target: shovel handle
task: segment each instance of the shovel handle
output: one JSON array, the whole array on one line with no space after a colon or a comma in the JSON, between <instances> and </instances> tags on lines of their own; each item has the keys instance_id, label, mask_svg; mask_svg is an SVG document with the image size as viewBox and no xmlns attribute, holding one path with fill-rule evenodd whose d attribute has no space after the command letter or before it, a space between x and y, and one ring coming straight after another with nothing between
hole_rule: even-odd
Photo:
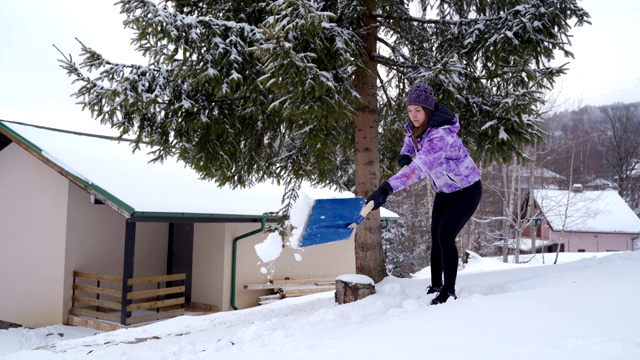
<instances>
[{"instance_id":1,"label":"shovel handle","mask_svg":"<svg viewBox=\"0 0 640 360\"><path fill-rule=\"evenodd\" d=\"M368 201L362 209L360 213L360 215L357 222L352 223L348 225L348 228L355 229L364 219L373 208L375 204L374 205L374 201ZM401 171L408 167L408 165L406 165L402 167L400 171Z\"/></svg>"},{"instance_id":2,"label":"shovel handle","mask_svg":"<svg viewBox=\"0 0 640 360\"><path fill-rule=\"evenodd\" d=\"M364 219L373 208L375 204L374 201L369 201L362 209L359 215L359 222L355 222L350 224L348 227L352 229L356 228Z\"/></svg>"}]
</instances>

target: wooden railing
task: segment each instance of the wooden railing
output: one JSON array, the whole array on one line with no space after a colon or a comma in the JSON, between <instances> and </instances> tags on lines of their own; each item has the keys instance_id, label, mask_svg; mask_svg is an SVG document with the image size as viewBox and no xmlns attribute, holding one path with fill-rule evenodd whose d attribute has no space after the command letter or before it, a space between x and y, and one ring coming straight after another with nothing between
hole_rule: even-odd
<instances>
[{"instance_id":1,"label":"wooden railing","mask_svg":"<svg viewBox=\"0 0 640 360\"><path fill-rule=\"evenodd\" d=\"M178 274L128 279L127 284L131 289L123 298L122 284L122 278L114 276L100 275L74 271L73 290L71 314L95 318L120 323L124 325L131 325L183 315L185 299L184 295L186 274ZM152 287L155 283L155 289L135 290L135 286ZM134 312L139 310L147 310L146 314L137 316ZM179 286L167 286L169 282L180 282ZM152 313L147 312L152 309L156 311ZM123 299L125 303L123 307Z\"/></svg>"}]
</instances>

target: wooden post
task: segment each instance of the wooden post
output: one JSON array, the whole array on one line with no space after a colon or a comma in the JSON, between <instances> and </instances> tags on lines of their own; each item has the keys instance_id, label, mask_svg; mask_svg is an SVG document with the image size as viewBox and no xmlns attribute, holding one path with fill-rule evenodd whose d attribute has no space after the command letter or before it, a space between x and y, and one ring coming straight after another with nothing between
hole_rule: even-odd
<instances>
[{"instance_id":1,"label":"wooden post","mask_svg":"<svg viewBox=\"0 0 640 360\"><path fill-rule=\"evenodd\" d=\"M124 261L122 281L121 315L121 324L126 326L126 319L131 316L131 312L127 312L127 306L132 303L132 300L127 299L128 295L134 287L128 284L128 280L134 277L134 264L136 223L127 219L126 222L124 251Z\"/></svg>"}]
</instances>

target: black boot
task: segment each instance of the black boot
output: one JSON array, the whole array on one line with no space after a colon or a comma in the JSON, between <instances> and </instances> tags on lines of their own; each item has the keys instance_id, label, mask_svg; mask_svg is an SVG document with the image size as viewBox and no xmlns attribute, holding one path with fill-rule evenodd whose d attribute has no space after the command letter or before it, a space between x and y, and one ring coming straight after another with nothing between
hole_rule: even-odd
<instances>
[{"instance_id":1,"label":"black boot","mask_svg":"<svg viewBox=\"0 0 640 360\"><path fill-rule=\"evenodd\" d=\"M445 303L451 296L454 300L458 298L457 297L455 293L456 292L443 290L439 292L439 293L430 303L430 305L435 305Z\"/></svg>"},{"instance_id":2,"label":"black boot","mask_svg":"<svg viewBox=\"0 0 640 360\"><path fill-rule=\"evenodd\" d=\"M440 286L436 287L436 286L431 285L427 287L426 292L427 295L441 292L442 287Z\"/></svg>"}]
</instances>

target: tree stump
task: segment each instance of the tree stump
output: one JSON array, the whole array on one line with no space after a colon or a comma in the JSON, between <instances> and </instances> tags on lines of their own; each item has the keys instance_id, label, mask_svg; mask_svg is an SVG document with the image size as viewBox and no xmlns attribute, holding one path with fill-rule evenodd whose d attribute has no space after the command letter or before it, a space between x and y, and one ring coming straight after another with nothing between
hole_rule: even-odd
<instances>
[{"instance_id":1,"label":"tree stump","mask_svg":"<svg viewBox=\"0 0 640 360\"><path fill-rule=\"evenodd\" d=\"M374 281L366 275L357 275L353 274L351 275L343 275L336 278L336 284L335 301L339 304L345 304L359 300L376 293L375 288Z\"/></svg>"}]
</instances>

